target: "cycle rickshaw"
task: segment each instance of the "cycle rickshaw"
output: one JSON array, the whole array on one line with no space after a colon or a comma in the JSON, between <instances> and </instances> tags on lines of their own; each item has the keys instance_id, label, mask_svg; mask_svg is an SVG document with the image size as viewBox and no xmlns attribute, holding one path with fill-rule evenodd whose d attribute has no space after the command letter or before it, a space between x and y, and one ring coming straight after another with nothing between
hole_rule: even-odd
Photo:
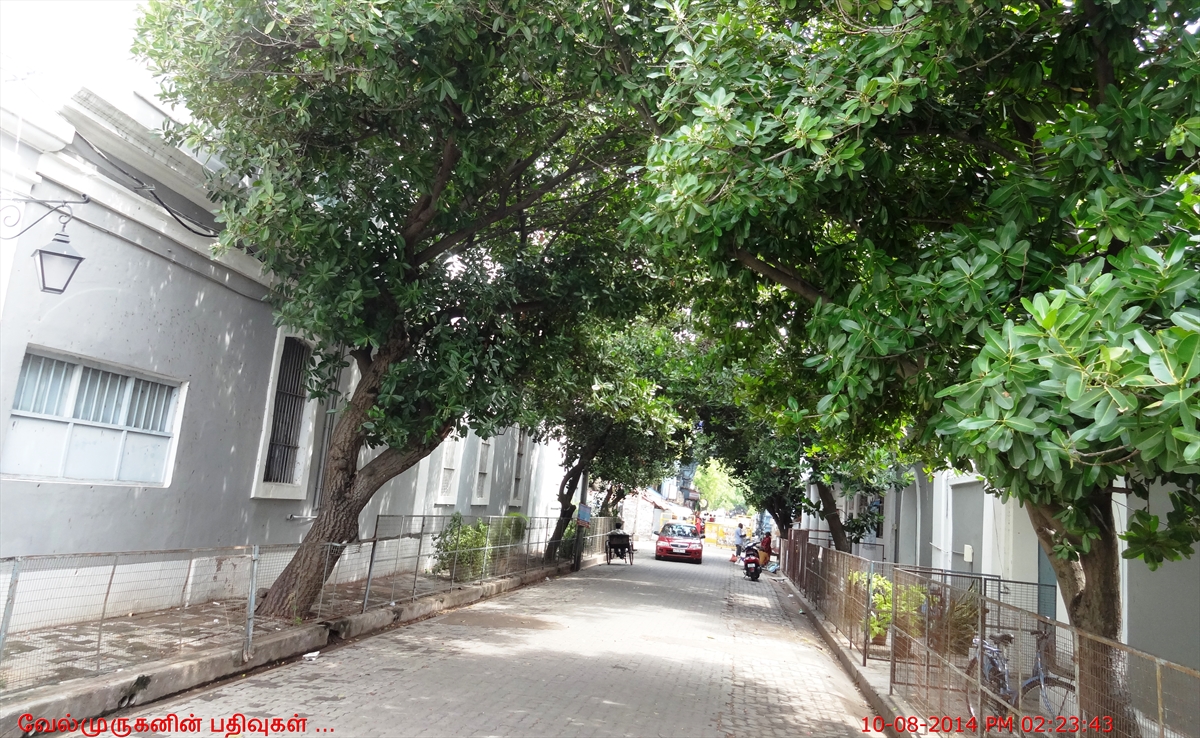
<instances>
[{"instance_id":1,"label":"cycle rickshaw","mask_svg":"<svg viewBox=\"0 0 1200 738\"><path fill-rule=\"evenodd\" d=\"M613 532L608 534L605 543L605 555L607 564L611 564L614 558L625 561L632 566L633 560L634 550L631 537L628 533L620 532Z\"/></svg>"}]
</instances>

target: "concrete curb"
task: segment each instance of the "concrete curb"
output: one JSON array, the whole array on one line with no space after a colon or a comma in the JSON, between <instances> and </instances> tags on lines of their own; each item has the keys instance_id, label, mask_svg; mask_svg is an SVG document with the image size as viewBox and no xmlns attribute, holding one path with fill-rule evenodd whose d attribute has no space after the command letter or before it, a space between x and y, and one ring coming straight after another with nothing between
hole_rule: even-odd
<instances>
[{"instance_id":1,"label":"concrete curb","mask_svg":"<svg viewBox=\"0 0 1200 738\"><path fill-rule=\"evenodd\" d=\"M111 673L82 679L75 683L40 687L0 700L0 738L17 738L26 734L17 724L23 714L54 720L70 715L74 721L102 716L132 705L149 703L224 678L275 662L320 649L330 643L359 637L400 625L422 620L442 611L466 605L552 577L570 573L571 562L565 562L528 572L426 596L411 602L265 635L255 640L252 659L242 662L242 646L212 648L190 656L139 665L128 673ZM583 560L583 569L599 563L601 556Z\"/></svg>"},{"instance_id":2,"label":"concrete curb","mask_svg":"<svg viewBox=\"0 0 1200 738\"><path fill-rule=\"evenodd\" d=\"M922 714L899 698L879 689L871 683L861 664L815 613L816 609L787 577L781 577L786 586L790 588L802 606L805 615L827 644L844 670L863 694L874 711L889 723L898 715L909 716ZM891 738L912 738L907 734L902 735L889 726L883 731Z\"/></svg>"}]
</instances>

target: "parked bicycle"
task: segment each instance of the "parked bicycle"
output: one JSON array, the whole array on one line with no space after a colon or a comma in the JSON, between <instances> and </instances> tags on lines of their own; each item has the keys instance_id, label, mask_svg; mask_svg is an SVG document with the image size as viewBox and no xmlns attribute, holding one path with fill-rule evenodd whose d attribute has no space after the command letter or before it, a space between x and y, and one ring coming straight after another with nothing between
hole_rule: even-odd
<instances>
[{"instance_id":1,"label":"parked bicycle","mask_svg":"<svg viewBox=\"0 0 1200 738\"><path fill-rule=\"evenodd\" d=\"M974 638L971 645L978 653L982 653L983 667L980 683L986 690L980 699L984 714L980 716L974 695L968 690L967 699L970 716L985 723L988 717L1003 718L1010 714L1014 716L1013 726L1023 734L1041 734L1053 731L1059 719L1081 715L1074 685L1049 673L1047 665L1051 658L1049 651L1052 634L1042 630L1029 631L1036 639L1036 649L1030 677L1016 686L1011 684L1008 659L1004 650L1014 642L1014 635L1007 633L999 634L994 640ZM979 669L979 656L971 657L966 669L968 677L974 679Z\"/></svg>"}]
</instances>

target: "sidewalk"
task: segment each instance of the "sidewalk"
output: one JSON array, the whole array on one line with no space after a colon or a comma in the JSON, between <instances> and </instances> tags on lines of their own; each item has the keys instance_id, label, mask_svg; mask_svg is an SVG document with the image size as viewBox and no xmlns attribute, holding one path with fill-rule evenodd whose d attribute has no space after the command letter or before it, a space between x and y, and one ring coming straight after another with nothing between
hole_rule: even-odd
<instances>
[{"instance_id":1,"label":"sidewalk","mask_svg":"<svg viewBox=\"0 0 1200 738\"><path fill-rule=\"evenodd\" d=\"M861 653L855 653L846 646L844 639L836 635L820 616L818 612L787 577L772 574L771 581L782 585L793 597L797 614L805 616L825 642L841 666L866 698L872 709L888 723L898 716L921 715L920 711L900 698L891 694L890 681L890 662L868 658L863 665ZM884 732L891 738L904 738L891 727L886 727ZM926 730L917 734L928 734Z\"/></svg>"},{"instance_id":2,"label":"sidewalk","mask_svg":"<svg viewBox=\"0 0 1200 738\"><path fill-rule=\"evenodd\" d=\"M71 624L12 633L5 639L3 659L0 663L0 690L7 694L36 687L133 668L148 662L192 654L208 648L242 646L246 630L246 598L234 598L120 616L111 613L103 620ZM255 617L254 635L255 639L296 626L358 613L363 610L364 581L328 584L309 617L299 620ZM402 573L373 579L367 609L393 606L470 583L452 584L448 575Z\"/></svg>"},{"instance_id":3,"label":"sidewalk","mask_svg":"<svg viewBox=\"0 0 1200 738\"><path fill-rule=\"evenodd\" d=\"M206 683L324 647L332 639L348 639L401 624L569 572L569 561L506 577L487 580L480 584L451 584L447 578L424 576L417 580L418 597L412 599L413 575L397 575L394 590L386 577L372 581L371 603L380 605L361 613L363 582L352 582L328 588L321 617L298 622L259 618L255 620L253 653L248 661L243 659L245 601L213 603L189 607L186 613L173 609L104 620L101 640L97 623L74 624L12 635L5 646L6 668L19 675L21 656L40 655L42 664L49 659L59 679L45 685L14 692L8 685L0 699L0 738L22 735L16 724L23 712L49 718L71 715L77 719L103 715L120 708L159 699ZM96 674L96 664L116 670ZM600 561L599 556L584 560L585 567ZM402 601L384 599L402 591Z\"/></svg>"}]
</instances>

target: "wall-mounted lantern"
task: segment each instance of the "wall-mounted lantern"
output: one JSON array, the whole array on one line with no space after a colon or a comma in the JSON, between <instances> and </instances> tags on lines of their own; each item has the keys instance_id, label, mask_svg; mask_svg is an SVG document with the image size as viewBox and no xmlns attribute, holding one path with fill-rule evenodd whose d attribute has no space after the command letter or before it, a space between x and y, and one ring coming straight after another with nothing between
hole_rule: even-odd
<instances>
[{"instance_id":1,"label":"wall-mounted lantern","mask_svg":"<svg viewBox=\"0 0 1200 738\"><path fill-rule=\"evenodd\" d=\"M33 252L41 290L48 293L57 294L64 293L80 264L85 259L70 245L70 237L66 232L66 226L73 218L73 212L70 206L74 204L87 204L91 200L85 193L80 200L60 200L48 201L35 198L4 198L6 202L34 203L47 207L47 212L13 235L2 237L6 240L16 239L35 226L51 214L57 212L63 229L54 236L49 244ZM15 205L5 205L3 223L6 228L16 227L22 218L22 210Z\"/></svg>"},{"instance_id":2,"label":"wall-mounted lantern","mask_svg":"<svg viewBox=\"0 0 1200 738\"><path fill-rule=\"evenodd\" d=\"M58 295L64 293L79 266L84 259L70 244L70 237L65 231L65 222L64 230L57 233L49 244L35 251L33 255L37 260L37 268L41 291Z\"/></svg>"}]
</instances>

